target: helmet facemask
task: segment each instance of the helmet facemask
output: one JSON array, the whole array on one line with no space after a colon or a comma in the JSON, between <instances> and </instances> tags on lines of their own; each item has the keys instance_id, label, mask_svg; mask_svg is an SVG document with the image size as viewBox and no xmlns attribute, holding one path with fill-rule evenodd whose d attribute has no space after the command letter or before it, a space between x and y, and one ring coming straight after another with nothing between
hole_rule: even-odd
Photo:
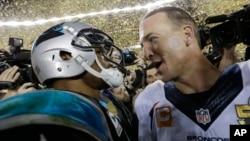
<instances>
[{"instance_id":1,"label":"helmet facemask","mask_svg":"<svg viewBox=\"0 0 250 141\"><path fill-rule=\"evenodd\" d=\"M84 29L80 31L79 35L74 38L71 44L81 50L85 50L90 49L97 48L100 50L101 54L105 59L105 61L108 61L112 63L114 67L116 67L124 74L128 73L127 72L126 68L123 66L125 66L124 57L121 49L114 45L113 42L112 38L103 32L97 29L90 28L88 29ZM86 40L86 38L91 45L89 46L83 46L79 40Z\"/></svg>"},{"instance_id":2,"label":"helmet facemask","mask_svg":"<svg viewBox=\"0 0 250 141\"><path fill-rule=\"evenodd\" d=\"M108 84L112 87L116 87L120 86L123 82L123 76L120 72L119 70L125 70L124 65L122 50L117 47L113 44L113 40L106 34L99 30L91 28L88 29L85 29L80 31L78 35L72 40L72 46L73 46L80 50L87 51L89 48L90 50L95 49L99 50L102 56L105 61L109 61L110 65L111 63L113 68L111 68L105 69L102 65L97 57L97 55L95 59L97 64L102 71L98 72L91 68L86 62L84 64L84 60L85 59L80 56L76 57L76 61L77 61L90 73L96 76L97 77L101 78ZM82 44L83 41L84 43L86 39L91 45L89 46L83 46L87 44Z\"/></svg>"}]
</instances>

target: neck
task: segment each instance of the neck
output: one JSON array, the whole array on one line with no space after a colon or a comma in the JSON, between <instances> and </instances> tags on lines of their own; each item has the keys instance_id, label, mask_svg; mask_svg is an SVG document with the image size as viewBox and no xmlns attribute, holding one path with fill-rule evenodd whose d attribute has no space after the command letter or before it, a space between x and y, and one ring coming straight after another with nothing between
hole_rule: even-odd
<instances>
[{"instance_id":1,"label":"neck","mask_svg":"<svg viewBox=\"0 0 250 141\"><path fill-rule=\"evenodd\" d=\"M61 90L72 91L78 93L82 95L87 95L94 98L99 99L100 97L100 90L93 87L84 81L82 80L77 79L75 80L67 80L62 79L58 80L54 83L53 88L56 89Z\"/></svg>"},{"instance_id":2,"label":"neck","mask_svg":"<svg viewBox=\"0 0 250 141\"><path fill-rule=\"evenodd\" d=\"M220 71L208 61L206 60L204 61L193 63L199 65L192 65L192 67L193 69L189 71L186 71L186 73L174 81L175 83L175 85L182 93L187 94L198 93L203 92L208 90L215 84L218 79L220 75ZM199 60L198 58L197 60Z\"/></svg>"}]
</instances>

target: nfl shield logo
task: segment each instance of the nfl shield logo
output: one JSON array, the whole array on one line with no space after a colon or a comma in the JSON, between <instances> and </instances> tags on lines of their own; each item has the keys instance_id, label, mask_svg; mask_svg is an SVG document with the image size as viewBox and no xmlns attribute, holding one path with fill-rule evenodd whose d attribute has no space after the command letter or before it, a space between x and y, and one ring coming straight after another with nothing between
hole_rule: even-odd
<instances>
[{"instance_id":1,"label":"nfl shield logo","mask_svg":"<svg viewBox=\"0 0 250 141\"><path fill-rule=\"evenodd\" d=\"M204 124L205 125L211 121L209 111L210 110L206 109L205 110L201 108L200 110L195 110L196 114L196 118L198 122Z\"/></svg>"}]
</instances>

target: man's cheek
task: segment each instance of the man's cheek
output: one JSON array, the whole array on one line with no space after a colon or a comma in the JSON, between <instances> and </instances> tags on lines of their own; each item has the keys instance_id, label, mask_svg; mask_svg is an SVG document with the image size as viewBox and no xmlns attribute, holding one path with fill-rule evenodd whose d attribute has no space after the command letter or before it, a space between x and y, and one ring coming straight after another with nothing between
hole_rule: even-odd
<instances>
[{"instance_id":1,"label":"man's cheek","mask_svg":"<svg viewBox=\"0 0 250 141\"><path fill-rule=\"evenodd\" d=\"M182 40L179 36L175 35L170 37L169 37L167 41L166 40L166 44L168 47L170 49L179 50L177 49L181 50L180 46L181 48L181 46L185 46L184 41L183 43L183 38Z\"/></svg>"}]
</instances>

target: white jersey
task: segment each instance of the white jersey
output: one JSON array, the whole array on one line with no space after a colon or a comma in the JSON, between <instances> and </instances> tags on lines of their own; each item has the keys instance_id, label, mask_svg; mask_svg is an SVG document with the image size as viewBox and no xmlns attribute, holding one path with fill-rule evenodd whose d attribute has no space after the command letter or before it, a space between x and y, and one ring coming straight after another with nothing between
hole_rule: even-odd
<instances>
[{"instance_id":1,"label":"white jersey","mask_svg":"<svg viewBox=\"0 0 250 141\"><path fill-rule=\"evenodd\" d=\"M139 140L141 137L142 141L152 140L149 138L152 137L151 133L151 129L150 125L148 121L152 119L150 119L149 113L152 107L154 106L155 102L156 102L162 99L165 99L164 86L164 82L160 80L158 80L153 83L148 85L147 86L138 96L135 101L134 109L139 120L138 122L139 122L138 126L139 130L138 132ZM142 120L139 119L144 119ZM146 113L146 117L145 115ZM144 130L141 130L142 129Z\"/></svg>"},{"instance_id":2,"label":"white jersey","mask_svg":"<svg viewBox=\"0 0 250 141\"><path fill-rule=\"evenodd\" d=\"M165 98L155 102L151 108L150 112L144 114L139 112L140 116L138 120L142 120L138 123L148 123L151 127L149 134L147 127L145 132L143 127L139 125L140 134L146 133L144 139L143 136L139 136L140 141L150 140L155 141L229 141L230 133L230 125L239 125L250 124L250 115L248 111L250 110L250 61L248 61L235 64L230 66L224 70L214 86L207 91L198 94L184 95L176 88L172 82L165 83L164 91L158 90L151 93L152 97L156 95L163 95L156 92L163 92L165 96ZM148 133L149 135L152 137L148 137Z\"/></svg>"}]
</instances>

